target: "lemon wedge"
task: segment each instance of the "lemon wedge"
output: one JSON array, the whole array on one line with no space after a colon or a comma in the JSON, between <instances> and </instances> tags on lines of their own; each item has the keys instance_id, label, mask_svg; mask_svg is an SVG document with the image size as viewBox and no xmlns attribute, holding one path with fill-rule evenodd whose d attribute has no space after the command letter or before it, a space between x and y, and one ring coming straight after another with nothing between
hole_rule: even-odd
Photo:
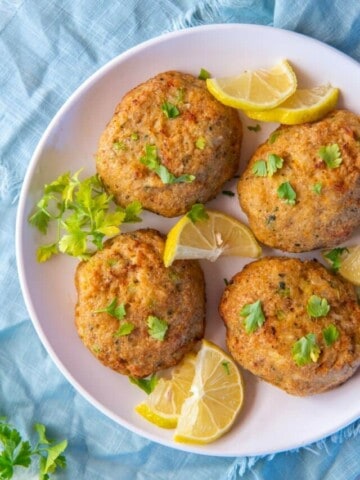
<instances>
[{"instance_id":1,"label":"lemon wedge","mask_svg":"<svg viewBox=\"0 0 360 480\"><path fill-rule=\"evenodd\" d=\"M182 259L207 259L214 262L220 255L250 257L255 258L261 255L261 249L253 234L249 228L238 220L222 212L207 210L207 218L201 219L194 222L186 215L181 218L172 228L167 235L163 257L165 266L170 266L175 260Z\"/></svg>"},{"instance_id":2,"label":"lemon wedge","mask_svg":"<svg viewBox=\"0 0 360 480\"><path fill-rule=\"evenodd\" d=\"M338 252L337 266L338 266L337 270L340 275L347 280L356 286L360 286L360 245L350 247L342 248L336 248L330 252ZM323 257L330 263L335 264L329 260L329 251L323 253Z\"/></svg>"},{"instance_id":3,"label":"lemon wedge","mask_svg":"<svg viewBox=\"0 0 360 480\"><path fill-rule=\"evenodd\" d=\"M291 66L287 60L282 60L274 66L268 69L248 70L236 76L216 78L210 78L206 80L208 91L218 100L225 105L244 110L264 110L276 107L284 101L295 92L297 85L297 81L296 76Z\"/></svg>"},{"instance_id":4,"label":"lemon wedge","mask_svg":"<svg viewBox=\"0 0 360 480\"><path fill-rule=\"evenodd\" d=\"M276 122L291 125L315 121L319 120L336 107L339 95L339 89L328 85L322 85L307 89L297 89L294 94L274 109L258 111L252 110L245 111L246 115L250 118L257 120L268 122Z\"/></svg>"},{"instance_id":5,"label":"lemon wedge","mask_svg":"<svg viewBox=\"0 0 360 480\"><path fill-rule=\"evenodd\" d=\"M242 377L234 361L223 351L217 346L209 341L203 340L201 348L197 354L195 368L195 375L190 390L190 395L184 400L174 437L175 442L205 444L216 440L230 429L238 415L243 404L244 390Z\"/></svg>"},{"instance_id":6,"label":"lemon wedge","mask_svg":"<svg viewBox=\"0 0 360 480\"><path fill-rule=\"evenodd\" d=\"M171 376L169 379L161 377L152 392L147 396L146 400L135 407L135 411L149 421L162 428L175 428L177 424L182 404L189 394L195 371L195 361L196 357L195 353L188 353L180 363L171 370Z\"/></svg>"}]
</instances>

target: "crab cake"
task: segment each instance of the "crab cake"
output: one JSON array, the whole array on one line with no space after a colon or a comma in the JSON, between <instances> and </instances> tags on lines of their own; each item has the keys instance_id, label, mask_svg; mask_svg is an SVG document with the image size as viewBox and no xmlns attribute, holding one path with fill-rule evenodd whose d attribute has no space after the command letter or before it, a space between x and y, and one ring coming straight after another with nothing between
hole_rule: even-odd
<instances>
[{"instance_id":1,"label":"crab cake","mask_svg":"<svg viewBox=\"0 0 360 480\"><path fill-rule=\"evenodd\" d=\"M173 71L160 74L139 85L125 95L117 107L111 120L100 138L96 159L97 171L108 191L113 195L116 202L123 207L135 200L139 200L144 208L167 217L173 217L186 213L195 202L204 203L213 198L219 193L224 183L233 177L238 168L242 138L242 125L237 111L218 102L207 90L205 82L191 75Z\"/></svg>"},{"instance_id":2,"label":"crab cake","mask_svg":"<svg viewBox=\"0 0 360 480\"><path fill-rule=\"evenodd\" d=\"M230 353L239 364L254 374L293 395L304 396L319 393L330 389L344 382L353 375L360 363L360 309L353 286L334 274L330 273L324 266L314 260L302 262L298 259L281 257L265 257L247 265L240 273L236 274L224 291L219 309L227 329L227 343Z\"/></svg>"},{"instance_id":3,"label":"crab cake","mask_svg":"<svg viewBox=\"0 0 360 480\"><path fill-rule=\"evenodd\" d=\"M290 252L300 252L335 246L347 239L360 224L360 118L350 111L339 110L331 113L318 122L289 126L282 125L256 150L238 184L238 191L241 207L248 217L250 226L258 240L269 246Z\"/></svg>"},{"instance_id":4,"label":"crab cake","mask_svg":"<svg viewBox=\"0 0 360 480\"><path fill-rule=\"evenodd\" d=\"M164 237L154 229L144 229L133 232L121 234L107 241L103 249L94 254L88 261L80 263L77 269L75 278L78 297L76 308L76 326L80 337L88 349L105 365L120 373L137 377L145 377L157 371L177 364L188 351L203 337L205 316L205 289L203 273L197 261L177 261L169 268L164 267L162 257L164 246Z\"/></svg>"}]
</instances>

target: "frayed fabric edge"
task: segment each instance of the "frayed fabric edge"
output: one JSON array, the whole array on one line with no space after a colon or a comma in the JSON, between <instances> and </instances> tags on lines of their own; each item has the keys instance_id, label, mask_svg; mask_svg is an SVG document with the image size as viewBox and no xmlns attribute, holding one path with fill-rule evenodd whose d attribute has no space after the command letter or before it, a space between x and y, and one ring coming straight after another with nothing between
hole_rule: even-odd
<instances>
[{"instance_id":1,"label":"frayed fabric edge","mask_svg":"<svg viewBox=\"0 0 360 480\"><path fill-rule=\"evenodd\" d=\"M360 420L357 420L356 422L333 434L325 438L308 445L307 445L281 453L296 453L302 450L307 450L315 455L319 455L325 450L327 454L329 453L328 449L329 443L340 444L347 440L354 438L360 434ZM226 480L235 480L241 477L260 460L272 461L278 454L277 453L261 456L245 457L237 458L226 475Z\"/></svg>"}]
</instances>

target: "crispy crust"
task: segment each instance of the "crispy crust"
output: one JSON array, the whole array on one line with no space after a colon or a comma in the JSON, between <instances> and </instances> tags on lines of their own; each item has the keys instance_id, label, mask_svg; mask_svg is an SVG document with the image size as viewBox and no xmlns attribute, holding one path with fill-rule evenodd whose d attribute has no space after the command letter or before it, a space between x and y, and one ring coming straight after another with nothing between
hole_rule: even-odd
<instances>
[{"instance_id":1,"label":"crispy crust","mask_svg":"<svg viewBox=\"0 0 360 480\"><path fill-rule=\"evenodd\" d=\"M78 294L75 319L78 334L86 346L102 363L120 373L137 377L144 377L157 371L177 364L188 351L203 337L205 321L205 287L203 273L197 261L177 261L169 268L164 267L162 259L164 239L160 233L150 228L129 233L123 233L107 242L103 250L99 251L86 262L82 262L77 268L75 280ZM106 313L96 313L97 310L105 308L115 297L119 303L124 303L126 310L125 320L136 326L130 335L116 336L120 323L118 319ZM149 335L147 321L150 314L168 322L168 328L164 341L157 340Z\"/></svg>"},{"instance_id":2,"label":"crispy crust","mask_svg":"<svg viewBox=\"0 0 360 480\"><path fill-rule=\"evenodd\" d=\"M126 94L116 108L114 115L100 138L96 159L97 170L106 187L119 205L125 206L135 199L140 201L144 208L167 217L172 217L183 214L196 202L204 203L217 195L226 181L232 178L238 169L242 137L242 125L238 114L235 110L220 103L207 91L205 82L187 74L171 71L162 73L141 84ZM197 178L191 183L164 184L156 173L150 170L139 161L144 156L146 145L155 145L160 162L176 177L186 174L192 174ZM166 100L177 105L181 114L175 118L167 118L161 107ZM197 148L196 141L203 138L205 142L204 148Z\"/></svg>"},{"instance_id":3,"label":"crispy crust","mask_svg":"<svg viewBox=\"0 0 360 480\"><path fill-rule=\"evenodd\" d=\"M347 239L360 224L360 120L358 116L346 110L337 110L318 122L292 126L280 126L269 139L256 150L238 184L238 193L241 206L248 217L250 226L258 240L272 247L291 252L309 251L315 249L335 246ZM255 176L252 170L256 161L267 158L273 152L284 159L284 166L271 177L263 177ZM338 143L342 158L342 162L339 168L329 169L318 154L320 147ZM290 206L277 196L278 185L288 180L297 194L296 205ZM319 183L323 186L320 194L314 193L313 186Z\"/></svg>"},{"instance_id":4,"label":"crispy crust","mask_svg":"<svg viewBox=\"0 0 360 480\"><path fill-rule=\"evenodd\" d=\"M223 293L219 309L227 330L227 344L230 352L237 362L252 373L294 395L303 396L319 393L341 384L354 374L360 363L360 309L353 286L330 272L318 262L281 257L268 257L248 264L242 271L236 274ZM314 333L321 350L318 361L302 366L296 364L292 355L292 347L295 342L309 333ZM246 333L240 311L244 305L252 303L260 299L265 317L264 325L252 333ZM312 318L307 314L306 306L310 295L317 295L328 300L330 311L325 317ZM322 332L332 322L340 333L339 339L330 346L326 346Z\"/></svg>"}]
</instances>

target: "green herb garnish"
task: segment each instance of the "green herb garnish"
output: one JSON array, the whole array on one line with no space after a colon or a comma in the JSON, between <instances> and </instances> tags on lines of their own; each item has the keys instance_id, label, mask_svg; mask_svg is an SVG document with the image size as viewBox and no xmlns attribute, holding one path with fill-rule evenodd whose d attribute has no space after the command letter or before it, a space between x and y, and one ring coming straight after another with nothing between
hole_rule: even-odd
<instances>
[{"instance_id":1,"label":"green herb garnish","mask_svg":"<svg viewBox=\"0 0 360 480\"><path fill-rule=\"evenodd\" d=\"M178 117L180 114L180 112L176 105L175 105L170 102L166 101L162 104L161 108L163 112L167 118L172 119Z\"/></svg>"},{"instance_id":2,"label":"green herb garnish","mask_svg":"<svg viewBox=\"0 0 360 480\"><path fill-rule=\"evenodd\" d=\"M320 182L313 184L312 189L313 192L319 195L321 193L322 189L322 183Z\"/></svg>"},{"instance_id":3,"label":"green herb garnish","mask_svg":"<svg viewBox=\"0 0 360 480\"><path fill-rule=\"evenodd\" d=\"M165 166L161 164L157 155L157 150L155 145L146 145L145 150L145 156L140 158L140 162L144 164L147 168L155 173L159 176L161 180L164 184L185 183L189 183L195 180L195 176L190 174L185 174L177 177L168 170Z\"/></svg>"},{"instance_id":4,"label":"green herb garnish","mask_svg":"<svg viewBox=\"0 0 360 480\"><path fill-rule=\"evenodd\" d=\"M185 215L194 223L198 222L196 221L205 220L209 218L209 217L208 213L207 213L204 205L200 203L197 203L192 205L191 210Z\"/></svg>"},{"instance_id":5,"label":"green herb garnish","mask_svg":"<svg viewBox=\"0 0 360 480\"><path fill-rule=\"evenodd\" d=\"M199 150L203 150L205 148L206 144L206 139L204 137L200 137L196 140L195 144L196 148L201 149Z\"/></svg>"},{"instance_id":6,"label":"green herb garnish","mask_svg":"<svg viewBox=\"0 0 360 480\"><path fill-rule=\"evenodd\" d=\"M199 79L204 80L205 80L211 77L211 74L205 69L203 68L202 67L198 76Z\"/></svg>"},{"instance_id":7,"label":"green herb garnish","mask_svg":"<svg viewBox=\"0 0 360 480\"><path fill-rule=\"evenodd\" d=\"M118 319L118 320L122 320L125 316L126 315L126 311L124 303L122 303L118 304L116 296L106 307L95 311L94 313L106 313Z\"/></svg>"},{"instance_id":8,"label":"green herb garnish","mask_svg":"<svg viewBox=\"0 0 360 480\"><path fill-rule=\"evenodd\" d=\"M130 376L129 377L130 382L136 385L144 391L149 395L154 389L158 381L158 378L155 373L150 376L145 378L137 378Z\"/></svg>"},{"instance_id":9,"label":"green herb garnish","mask_svg":"<svg viewBox=\"0 0 360 480\"><path fill-rule=\"evenodd\" d=\"M124 209L114 204L112 200L112 196L107 194L99 177L95 175L79 181L79 171L72 175L68 172L60 176L49 184L45 185L43 195L36 205L35 211L29 218L29 223L45 235L48 231L50 224L54 223L56 227L54 234L55 239L50 243L40 246L37 250L37 258L39 262L44 262L51 258L54 254L63 253L82 259L88 259L95 249L102 249L105 237L110 237L120 233L120 226L123 222L140 220L138 216L141 212L141 205L137 200Z\"/></svg>"},{"instance_id":10,"label":"green herb garnish","mask_svg":"<svg viewBox=\"0 0 360 480\"><path fill-rule=\"evenodd\" d=\"M118 151L121 150L126 150L126 146L124 142L122 141L117 141L113 143L113 149Z\"/></svg>"},{"instance_id":11,"label":"green herb garnish","mask_svg":"<svg viewBox=\"0 0 360 480\"><path fill-rule=\"evenodd\" d=\"M254 125L256 126L247 126L247 129L250 131L257 132L261 130L261 126L258 124Z\"/></svg>"},{"instance_id":12,"label":"green herb garnish","mask_svg":"<svg viewBox=\"0 0 360 480\"><path fill-rule=\"evenodd\" d=\"M269 154L266 162L262 159L256 162L253 166L252 170L255 175L263 177L267 176L272 177L276 171L282 168L284 160L279 156L275 154Z\"/></svg>"},{"instance_id":13,"label":"green herb garnish","mask_svg":"<svg viewBox=\"0 0 360 480\"><path fill-rule=\"evenodd\" d=\"M329 313L330 309L330 305L329 305L327 300L316 295L312 295L309 299L307 305L307 311L310 316L316 318L325 316Z\"/></svg>"},{"instance_id":14,"label":"green herb garnish","mask_svg":"<svg viewBox=\"0 0 360 480\"><path fill-rule=\"evenodd\" d=\"M149 335L153 338L160 341L163 341L165 337L166 333L168 329L168 325L166 321L155 316L151 315L147 317L147 323Z\"/></svg>"},{"instance_id":15,"label":"green herb garnish","mask_svg":"<svg viewBox=\"0 0 360 480\"><path fill-rule=\"evenodd\" d=\"M295 362L298 366L303 366L308 364L311 362L316 362L320 354L320 349L316 341L316 336L312 332L301 338L296 342L294 344L292 348L292 355Z\"/></svg>"},{"instance_id":16,"label":"green herb garnish","mask_svg":"<svg viewBox=\"0 0 360 480\"><path fill-rule=\"evenodd\" d=\"M339 338L340 334L338 330L334 324L331 324L327 327L322 330L324 340L327 346L330 346Z\"/></svg>"},{"instance_id":17,"label":"green herb garnish","mask_svg":"<svg viewBox=\"0 0 360 480\"><path fill-rule=\"evenodd\" d=\"M336 272L338 271L341 265L341 258L344 252L348 252L349 250L345 247L337 247L324 254L324 257L330 260L332 269Z\"/></svg>"},{"instance_id":18,"label":"green herb garnish","mask_svg":"<svg viewBox=\"0 0 360 480\"><path fill-rule=\"evenodd\" d=\"M16 467L28 468L31 464L33 458L39 458L39 480L48 480L51 474L55 473L58 468L66 468L66 459L63 453L67 447L66 439L58 443L54 443L46 438L46 428L43 424L37 423L34 427L38 435L38 441L35 446L31 446L30 441L24 441L19 433L13 426L6 422L6 418L0 418L0 444L2 448L0 451L0 479L12 479L16 471Z\"/></svg>"},{"instance_id":19,"label":"green herb garnish","mask_svg":"<svg viewBox=\"0 0 360 480\"><path fill-rule=\"evenodd\" d=\"M288 181L283 183L278 187L277 192L279 198L283 200L290 205L295 205L296 201L296 193L289 182Z\"/></svg>"},{"instance_id":20,"label":"green herb garnish","mask_svg":"<svg viewBox=\"0 0 360 480\"><path fill-rule=\"evenodd\" d=\"M260 299L255 302L251 304L244 305L240 312L240 316L245 317L244 321L245 329L246 333L251 333L255 331L262 326L265 321L265 317L262 308Z\"/></svg>"},{"instance_id":21,"label":"green herb garnish","mask_svg":"<svg viewBox=\"0 0 360 480\"><path fill-rule=\"evenodd\" d=\"M114 337L126 336L130 334L134 330L135 326L135 325L130 322L125 321L120 323L118 330L114 333Z\"/></svg>"},{"instance_id":22,"label":"green herb garnish","mask_svg":"<svg viewBox=\"0 0 360 480\"><path fill-rule=\"evenodd\" d=\"M326 163L327 167L332 169L337 168L339 167L342 162L342 159L340 151L338 144L331 144L333 145L322 146L318 151L318 153L321 159Z\"/></svg>"},{"instance_id":23,"label":"green herb garnish","mask_svg":"<svg viewBox=\"0 0 360 480\"><path fill-rule=\"evenodd\" d=\"M269 136L268 143L271 144L275 143L276 140L280 134L281 133L276 131L274 132Z\"/></svg>"},{"instance_id":24,"label":"green herb garnish","mask_svg":"<svg viewBox=\"0 0 360 480\"><path fill-rule=\"evenodd\" d=\"M226 374L229 375L230 375L230 370L229 366L230 362L228 361L223 361L221 364L224 369Z\"/></svg>"}]
</instances>

